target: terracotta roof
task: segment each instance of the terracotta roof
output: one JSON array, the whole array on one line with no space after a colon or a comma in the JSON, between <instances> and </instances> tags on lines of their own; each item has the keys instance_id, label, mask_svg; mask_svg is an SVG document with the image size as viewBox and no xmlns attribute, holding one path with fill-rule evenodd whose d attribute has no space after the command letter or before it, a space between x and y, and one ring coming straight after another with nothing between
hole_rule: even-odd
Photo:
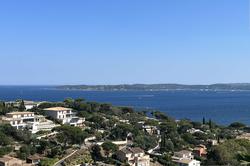
<instances>
[{"instance_id":1,"label":"terracotta roof","mask_svg":"<svg viewBox=\"0 0 250 166\"><path fill-rule=\"evenodd\" d=\"M73 110L71 108L59 107L53 107L44 109L46 111L64 111Z\"/></svg>"}]
</instances>

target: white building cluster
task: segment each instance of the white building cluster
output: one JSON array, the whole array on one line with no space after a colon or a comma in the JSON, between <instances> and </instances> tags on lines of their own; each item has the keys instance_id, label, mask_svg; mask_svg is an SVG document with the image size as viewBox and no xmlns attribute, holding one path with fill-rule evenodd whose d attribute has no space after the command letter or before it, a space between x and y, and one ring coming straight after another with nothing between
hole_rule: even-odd
<instances>
[{"instance_id":1,"label":"white building cluster","mask_svg":"<svg viewBox=\"0 0 250 166\"><path fill-rule=\"evenodd\" d=\"M54 119L58 120L63 124L67 124L73 126L83 126L84 124L85 119L83 118L78 117L75 112L73 112L71 108L59 107L54 107L45 109L44 110L46 114L46 115Z\"/></svg>"},{"instance_id":2,"label":"white building cluster","mask_svg":"<svg viewBox=\"0 0 250 166\"><path fill-rule=\"evenodd\" d=\"M40 115L35 115L34 112L29 112L25 111L27 112L15 112L7 113L6 116L2 116L1 118L1 122L4 123L9 124L17 129L22 129L26 128L30 130L33 133L35 133L39 131L43 131L50 130L56 126L52 121L46 119L44 116Z\"/></svg>"},{"instance_id":3,"label":"white building cluster","mask_svg":"<svg viewBox=\"0 0 250 166\"><path fill-rule=\"evenodd\" d=\"M124 147L124 148L118 151L116 155L117 155L117 157L121 162L125 162L129 164L131 166L150 166L150 156L145 154L145 153L141 148L135 147Z\"/></svg>"},{"instance_id":4,"label":"white building cluster","mask_svg":"<svg viewBox=\"0 0 250 166\"><path fill-rule=\"evenodd\" d=\"M175 151L173 158L172 156L172 161L178 165L181 166L200 166L200 161L194 159L194 156L193 156L191 151L183 150L182 151L176 152Z\"/></svg>"},{"instance_id":5,"label":"white building cluster","mask_svg":"<svg viewBox=\"0 0 250 166\"><path fill-rule=\"evenodd\" d=\"M51 120L46 119L46 117L42 115L37 115L36 116L34 112L24 111L26 112L12 112L8 113L4 116L0 117L0 123L2 123L9 124L17 129L27 129L31 131L32 133L36 133L39 131L49 131L53 129L54 127L58 126ZM51 117L51 118L59 121L63 124L67 124L73 126L84 126L84 122L86 120L83 118L77 117L75 113L70 108L58 107L54 107L50 108L44 109L46 116Z\"/></svg>"}]
</instances>

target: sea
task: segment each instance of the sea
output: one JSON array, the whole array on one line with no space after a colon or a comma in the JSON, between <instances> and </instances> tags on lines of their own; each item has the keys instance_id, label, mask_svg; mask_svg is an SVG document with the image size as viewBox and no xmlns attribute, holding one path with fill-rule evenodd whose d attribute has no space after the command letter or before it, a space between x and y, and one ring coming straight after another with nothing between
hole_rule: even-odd
<instances>
[{"instance_id":1,"label":"sea","mask_svg":"<svg viewBox=\"0 0 250 166\"><path fill-rule=\"evenodd\" d=\"M228 125L234 122L241 122L250 125L250 91L203 91L199 90L195 91L174 90L170 91L91 91L69 90L59 90L52 86L0 86L0 101L13 101L19 99L38 101L62 101L67 98L83 98L89 101L95 101L105 103L110 103L117 106L129 106L133 107L137 110L157 111L161 111L178 120L181 119L189 119L195 121L202 121L203 117L208 120L210 119L215 122L221 125Z\"/></svg>"}]
</instances>

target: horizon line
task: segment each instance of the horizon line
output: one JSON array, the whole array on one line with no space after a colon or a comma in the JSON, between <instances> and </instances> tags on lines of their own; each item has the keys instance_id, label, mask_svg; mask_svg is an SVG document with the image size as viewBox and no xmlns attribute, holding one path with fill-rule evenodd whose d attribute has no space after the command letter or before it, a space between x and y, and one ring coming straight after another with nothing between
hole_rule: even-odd
<instances>
[{"instance_id":1,"label":"horizon line","mask_svg":"<svg viewBox=\"0 0 250 166\"><path fill-rule=\"evenodd\" d=\"M204 83L197 84L193 84L177 83L128 83L112 84L12 84L8 85L4 84L0 84L0 86L109 86L126 85L163 85L165 84L172 85L170 84L175 85L188 85L190 86L195 85L199 86L200 85L204 85L202 86L208 85L225 84L250 84L250 82L230 82L222 83L216 82L218 83L212 83L202 84Z\"/></svg>"}]
</instances>

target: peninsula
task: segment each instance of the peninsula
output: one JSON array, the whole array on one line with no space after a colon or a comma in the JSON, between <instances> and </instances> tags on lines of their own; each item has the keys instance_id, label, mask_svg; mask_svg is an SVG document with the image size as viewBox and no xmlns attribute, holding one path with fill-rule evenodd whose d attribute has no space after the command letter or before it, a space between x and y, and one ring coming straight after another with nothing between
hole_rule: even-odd
<instances>
[{"instance_id":1,"label":"peninsula","mask_svg":"<svg viewBox=\"0 0 250 166\"><path fill-rule=\"evenodd\" d=\"M228 90L230 91L234 90L239 91L250 90L250 83L232 83L224 84L220 83L222 84L199 85L195 85L175 84L130 84L110 85L66 85L55 87L58 89L74 90L95 91L158 91L177 90L195 90L220 91Z\"/></svg>"}]
</instances>

